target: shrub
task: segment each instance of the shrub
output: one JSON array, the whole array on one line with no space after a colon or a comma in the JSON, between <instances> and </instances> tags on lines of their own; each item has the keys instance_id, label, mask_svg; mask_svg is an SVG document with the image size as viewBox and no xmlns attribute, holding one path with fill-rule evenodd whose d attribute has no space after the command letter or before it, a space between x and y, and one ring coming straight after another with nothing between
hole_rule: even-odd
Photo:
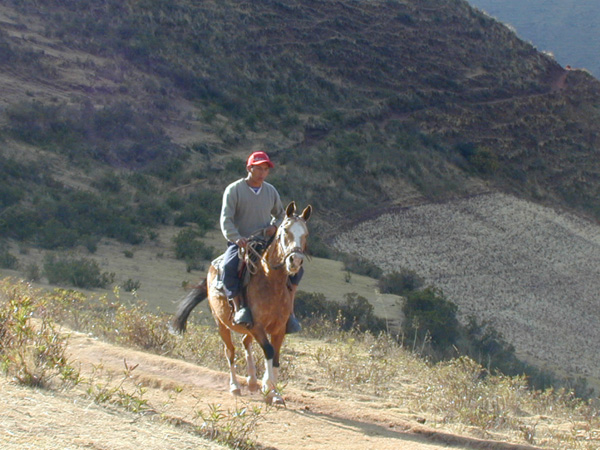
<instances>
[{"instance_id":1,"label":"shrub","mask_svg":"<svg viewBox=\"0 0 600 450\"><path fill-rule=\"evenodd\" d=\"M15 187L2 184L4 185L0 185L0 208L7 207L19 202L23 196L23 190Z\"/></svg>"},{"instance_id":2,"label":"shrub","mask_svg":"<svg viewBox=\"0 0 600 450\"><path fill-rule=\"evenodd\" d=\"M310 293L298 290L295 299L295 309L296 315L300 318L326 317L334 321L338 309L337 305L327 300L324 294L320 293Z\"/></svg>"},{"instance_id":3,"label":"shrub","mask_svg":"<svg viewBox=\"0 0 600 450\"><path fill-rule=\"evenodd\" d=\"M256 434L257 424L263 419L261 408L245 406L232 410L225 411L220 404L208 404L208 411L197 410L197 415L203 422L201 427L202 433L207 438L225 445L231 448L242 449L252 449L257 447L251 438Z\"/></svg>"},{"instance_id":4,"label":"shrub","mask_svg":"<svg viewBox=\"0 0 600 450\"><path fill-rule=\"evenodd\" d=\"M295 300L295 311L298 317L302 319L317 320L324 319L331 323L335 323L339 329L345 331L353 329L357 329L361 331L379 332L386 329L386 324L384 320L375 316L373 306L369 303L367 299L355 293L350 293L345 295L345 303L340 304L332 301L328 301L324 295L320 293L307 293L303 291L298 291Z\"/></svg>"},{"instance_id":5,"label":"shrub","mask_svg":"<svg viewBox=\"0 0 600 450\"><path fill-rule=\"evenodd\" d=\"M492 174L498 171L499 165L497 156L491 151L485 148L480 148L472 142L462 142L455 145L454 150L461 154L471 165L474 170L482 174Z\"/></svg>"},{"instance_id":6,"label":"shrub","mask_svg":"<svg viewBox=\"0 0 600 450\"><path fill-rule=\"evenodd\" d=\"M36 234L36 243L42 248L52 250L62 248L71 248L77 245L79 235L76 230L71 229L54 219L51 219L38 230Z\"/></svg>"},{"instance_id":7,"label":"shrub","mask_svg":"<svg viewBox=\"0 0 600 450\"><path fill-rule=\"evenodd\" d=\"M83 258L77 259L67 257L57 258L53 255L47 254L44 260L44 274L48 279L49 283L54 284L68 284L76 287L85 288L105 288L114 281L115 274L106 272L102 273L97 262L93 260Z\"/></svg>"},{"instance_id":8,"label":"shrub","mask_svg":"<svg viewBox=\"0 0 600 450\"><path fill-rule=\"evenodd\" d=\"M30 263L25 267L24 271L24 275L25 279L31 281L35 282L40 280L41 276L40 270L38 265L34 263Z\"/></svg>"},{"instance_id":9,"label":"shrub","mask_svg":"<svg viewBox=\"0 0 600 450\"><path fill-rule=\"evenodd\" d=\"M134 280L130 278L122 284L122 288L127 292L138 291L141 286L141 282L138 280Z\"/></svg>"},{"instance_id":10,"label":"shrub","mask_svg":"<svg viewBox=\"0 0 600 450\"><path fill-rule=\"evenodd\" d=\"M377 279L378 279L382 276L383 272L379 267L372 263L353 254L344 254L342 257L342 261L344 265L344 270L360 275L362 275Z\"/></svg>"},{"instance_id":11,"label":"shrub","mask_svg":"<svg viewBox=\"0 0 600 450\"><path fill-rule=\"evenodd\" d=\"M102 191L109 192L115 194L120 192L123 186L121 180L118 175L111 171L107 171L95 182L92 184L97 188Z\"/></svg>"},{"instance_id":12,"label":"shrub","mask_svg":"<svg viewBox=\"0 0 600 450\"><path fill-rule=\"evenodd\" d=\"M66 358L67 338L58 331L46 307L48 302L46 297L32 291L30 287L24 283L18 284L11 283L8 278L0 282L0 369L6 374L23 384L31 386L47 386L54 377L59 376L65 381L69 380L75 383L78 379L78 374Z\"/></svg>"},{"instance_id":13,"label":"shrub","mask_svg":"<svg viewBox=\"0 0 600 450\"><path fill-rule=\"evenodd\" d=\"M167 205L158 200L151 197L147 197L140 201L137 209L136 220L142 224L148 226L153 226L159 224L166 224L170 216L170 211Z\"/></svg>"},{"instance_id":14,"label":"shrub","mask_svg":"<svg viewBox=\"0 0 600 450\"><path fill-rule=\"evenodd\" d=\"M473 166L479 173L484 174L493 174L498 171L499 167L499 163L498 158L493 152L488 149L478 149L475 154L470 160L470 161Z\"/></svg>"},{"instance_id":15,"label":"shrub","mask_svg":"<svg viewBox=\"0 0 600 450\"><path fill-rule=\"evenodd\" d=\"M403 269L399 272L393 272L382 276L378 282L378 286L381 292L384 293L394 294L404 296L413 291L420 289L423 285L423 279L417 275L417 273L408 269Z\"/></svg>"},{"instance_id":16,"label":"shrub","mask_svg":"<svg viewBox=\"0 0 600 450\"><path fill-rule=\"evenodd\" d=\"M0 268L9 269L18 269L18 259L13 255L9 251L8 245L4 242L0 242Z\"/></svg>"},{"instance_id":17,"label":"shrub","mask_svg":"<svg viewBox=\"0 0 600 450\"><path fill-rule=\"evenodd\" d=\"M202 231L211 229L214 225L214 218L218 216L221 206L221 194L216 192L203 190L186 197L179 202L175 202L170 198L169 205L177 206L179 213L175 219L175 225L182 226L188 223L196 224Z\"/></svg>"},{"instance_id":18,"label":"shrub","mask_svg":"<svg viewBox=\"0 0 600 450\"><path fill-rule=\"evenodd\" d=\"M384 320L375 316L373 306L366 298L354 293L345 294L345 302L340 309L340 317L338 319L338 323L341 329L346 331L352 329L357 329L363 332L369 331L377 333L386 330L386 324Z\"/></svg>"},{"instance_id":19,"label":"shrub","mask_svg":"<svg viewBox=\"0 0 600 450\"><path fill-rule=\"evenodd\" d=\"M208 246L198 239L202 234L198 231L190 228L180 231L173 239L175 246L175 254L176 258L185 260L189 263L204 260L211 260L214 256L214 249Z\"/></svg>"},{"instance_id":20,"label":"shrub","mask_svg":"<svg viewBox=\"0 0 600 450\"><path fill-rule=\"evenodd\" d=\"M403 311L405 318L403 324L403 330L407 336L414 336L424 343L430 336L434 349L443 351L452 346L458 338L459 332L459 325L456 315L458 309L456 305L446 299L441 291L432 287L428 287L422 290L411 292L407 297L403 307Z\"/></svg>"}]
</instances>

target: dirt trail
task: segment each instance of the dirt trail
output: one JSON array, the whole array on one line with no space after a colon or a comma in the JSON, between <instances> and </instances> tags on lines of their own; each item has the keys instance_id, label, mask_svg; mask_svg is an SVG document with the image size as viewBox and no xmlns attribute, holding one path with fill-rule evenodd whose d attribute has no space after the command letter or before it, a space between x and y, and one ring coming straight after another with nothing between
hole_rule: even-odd
<instances>
[{"instance_id":1,"label":"dirt trail","mask_svg":"<svg viewBox=\"0 0 600 450\"><path fill-rule=\"evenodd\" d=\"M391 406L353 400L329 398L314 392L301 391L289 385L285 388L286 408L264 408L254 439L266 448L283 450L303 448L309 450L356 449L375 448L383 450L437 450L451 447L455 449L507 449L518 450L536 448L474 439L437 431L404 419ZM174 427L152 417L139 419L120 411L95 405L90 399L72 394L33 390L8 384L5 379L0 381L4 394L0 401L0 446L6 450L33 448L40 449L129 449L144 445L144 450L220 448L186 430L186 426ZM144 396L153 405L161 405L167 416L191 423L195 412L201 409L207 411L209 405L220 405L224 411L237 409L246 405L264 407L261 395L248 395L238 398L232 397L227 390L228 375L181 361L110 345L81 334L73 334L70 343L72 358L80 363L82 373L90 376L101 367L104 375L114 372L115 380L123 376L125 365L137 366L132 372L133 377L149 389Z\"/></svg>"}]
</instances>

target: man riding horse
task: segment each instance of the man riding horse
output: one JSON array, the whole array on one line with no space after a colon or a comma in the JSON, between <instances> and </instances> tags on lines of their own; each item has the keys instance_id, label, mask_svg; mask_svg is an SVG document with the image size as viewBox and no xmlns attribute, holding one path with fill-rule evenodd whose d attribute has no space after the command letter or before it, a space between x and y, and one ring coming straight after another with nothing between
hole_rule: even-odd
<instances>
[{"instance_id":1,"label":"man riding horse","mask_svg":"<svg viewBox=\"0 0 600 450\"><path fill-rule=\"evenodd\" d=\"M234 309L234 323L244 325L248 327L252 327L252 314L245 303L239 271L240 260L239 255L239 248L246 249L250 236L261 230L267 238L273 236L285 216L285 212L276 188L265 180L274 166L266 152L259 151L253 153L249 156L246 164L247 176L232 183L226 188L223 197L220 221L221 230L228 243L228 247L224 255L223 267L224 271L223 278L224 291L230 303ZM292 305L296 290L303 274L303 268L296 274L289 277L289 286L292 296ZM286 333L294 333L300 331L300 325L292 311L286 327Z\"/></svg>"}]
</instances>

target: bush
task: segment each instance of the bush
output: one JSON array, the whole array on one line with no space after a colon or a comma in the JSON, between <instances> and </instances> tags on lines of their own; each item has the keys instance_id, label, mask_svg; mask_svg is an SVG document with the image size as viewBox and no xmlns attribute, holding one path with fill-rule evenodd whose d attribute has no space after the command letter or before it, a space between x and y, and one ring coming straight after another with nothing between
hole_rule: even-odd
<instances>
[{"instance_id":1,"label":"bush","mask_svg":"<svg viewBox=\"0 0 600 450\"><path fill-rule=\"evenodd\" d=\"M372 263L355 255L351 254L346 254L342 256L342 261L344 265L344 270L360 275L362 275L377 279L378 279L382 276L383 272L379 267Z\"/></svg>"},{"instance_id":2,"label":"bush","mask_svg":"<svg viewBox=\"0 0 600 450\"><path fill-rule=\"evenodd\" d=\"M25 267L24 272L23 274L26 280L36 282L40 280L41 276L40 270L38 265L34 263L30 263Z\"/></svg>"},{"instance_id":3,"label":"bush","mask_svg":"<svg viewBox=\"0 0 600 450\"><path fill-rule=\"evenodd\" d=\"M379 332L386 329L386 324L384 320L375 316L373 306L369 303L367 299L355 293L350 293L345 295L345 303L341 304L333 301L328 301L324 295L320 293L309 293L302 291L298 291L295 300L295 313L301 319L324 319L337 325L339 329L345 331L353 329L357 329L361 331Z\"/></svg>"},{"instance_id":4,"label":"bush","mask_svg":"<svg viewBox=\"0 0 600 450\"><path fill-rule=\"evenodd\" d=\"M62 248L71 248L77 245L79 236L76 230L68 228L61 223L54 219L51 219L40 228L36 234L36 242L42 249L52 250Z\"/></svg>"},{"instance_id":5,"label":"bush","mask_svg":"<svg viewBox=\"0 0 600 450\"><path fill-rule=\"evenodd\" d=\"M18 259L13 255L9 251L8 245L4 242L0 242L0 268L7 269L13 269L13 270L18 268Z\"/></svg>"},{"instance_id":6,"label":"bush","mask_svg":"<svg viewBox=\"0 0 600 450\"><path fill-rule=\"evenodd\" d=\"M203 234L196 230L188 228L181 231L173 238L173 242L175 245L175 255L177 259L182 259L188 261L211 260L214 256L214 249L208 246L197 238Z\"/></svg>"},{"instance_id":7,"label":"bush","mask_svg":"<svg viewBox=\"0 0 600 450\"><path fill-rule=\"evenodd\" d=\"M15 187L2 184L4 185L0 185L0 208L4 208L10 206L19 202L23 196L23 190Z\"/></svg>"},{"instance_id":8,"label":"bush","mask_svg":"<svg viewBox=\"0 0 600 450\"><path fill-rule=\"evenodd\" d=\"M53 255L46 255L44 262L44 274L48 279L49 283L54 284L66 284L82 288L104 288L114 282L115 274L106 272L102 273L96 261L83 258L77 259L65 257L63 258L57 258Z\"/></svg>"},{"instance_id":9,"label":"bush","mask_svg":"<svg viewBox=\"0 0 600 450\"><path fill-rule=\"evenodd\" d=\"M468 161L474 170L482 174L494 174L499 168L499 162L497 157L491 150L484 148L480 148L472 142L462 142L455 145L454 149Z\"/></svg>"},{"instance_id":10,"label":"bush","mask_svg":"<svg viewBox=\"0 0 600 450\"><path fill-rule=\"evenodd\" d=\"M46 298L33 292L25 283L15 284L6 279L0 282L0 370L14 379L23 384L31 386L47 386L54 377L59 376L65 381L77 382L78 374L66 358L67 338L58 331L48 312Z\"/></svg>"},{"instance_id":11,"label":"bush","mask_svg":"<svg viewBox=\"0 0 600 450\"><path fill-rule=\"evenodd\" d=\"M418 290L423 286L423 279L417 275L414 271L407 269L403 269L399 272L393 272L382 276L378 282L378 287L382 293L387 293L401 296L405 296L411 292Z\"/></svg>"},{"instance_id":12,"label":"bush","mask_svg":"<svg viewBox=\"0 0 600 450\"><path fill-rule=\"evenodd\" d=\"M414 336L421 342L426 342L430 336L433 348L443 352L454 344L459 336L459 324L456 315L458 309L456 305L446 299L441 291L432 287L428 287L422 290L411 292L407 297L403 307L403 311L405 318L403 324L403 331L408 336Z\"/></svg>"},{"instance_id":13,"label":"bush","mask_svg":"<svg viewBox=\"0 0 600 450\"><path fill-rule=\"evenodd\" d=\"M128 280L124 282L121 286L122 287L124 291L129 292L138 291L141 286L141 282L138 280L134 280L130 278Z\"/></svg>"},{"instance_id":14,"label":"bush","mask_svg":"<svg viewBox=\"0 0 600 450\"><path fill-rule=\"evenodd\" d=\"M373 306L366 298L354 293L349 293L344 295L346 302L340 307L340 317L338 319L338 323L341 329L345 331L353 329L357 329L363 332L370 331L376 333L386 330L386 324L384 320L375 316Z\"/></svg>"}]
</instances>

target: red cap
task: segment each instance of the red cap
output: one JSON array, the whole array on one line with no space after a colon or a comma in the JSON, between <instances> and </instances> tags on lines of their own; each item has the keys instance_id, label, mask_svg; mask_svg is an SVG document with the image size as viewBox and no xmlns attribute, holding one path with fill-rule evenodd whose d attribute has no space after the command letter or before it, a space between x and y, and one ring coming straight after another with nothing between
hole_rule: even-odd
<instances>
[{"instance_id":1,"label":"red cap","mask_svg":"<svg viewBox=\"0 0 600 450\"><path fill-rule=\"evenodd\" d=\"M255 165L259 165L263 163L267 163L272 169L274 165L269 158L269 157L266 153L262 151L257 151L259 152L255 152L250 155L247 161L247 167L253 166Z\"/></svg>"}]
</instances>

